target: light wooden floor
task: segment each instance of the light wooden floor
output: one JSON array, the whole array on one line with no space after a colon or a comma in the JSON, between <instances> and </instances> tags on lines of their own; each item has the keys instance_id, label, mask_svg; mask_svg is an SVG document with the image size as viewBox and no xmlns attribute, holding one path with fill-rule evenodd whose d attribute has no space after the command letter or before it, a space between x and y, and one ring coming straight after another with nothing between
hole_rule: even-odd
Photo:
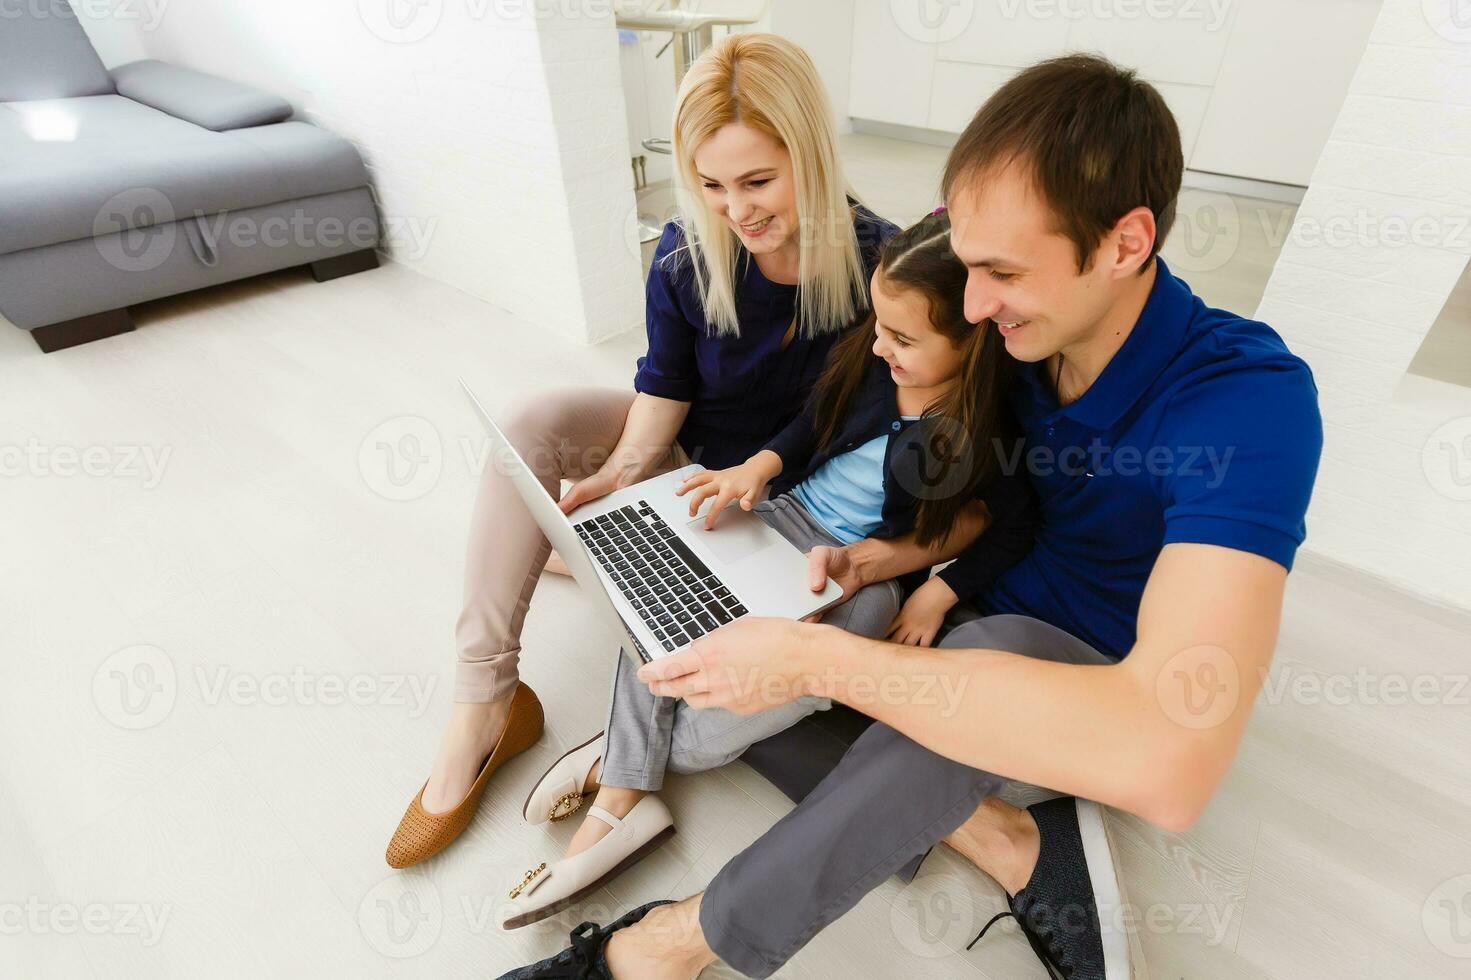
<instances>
[{"instance_id":1,"label":"light wooden floor","mask_svg":"<svg viewBox=\"0 0 1471 980\"><path fill-rule=\"evenodd\" d=\"M600 725L614 656L570 582L543 582L527 627L524 673L549 707L543 742L504 769L465 840L411 873L390 872L381 857L388 836L425 774L449 700L451 636L481 431L453 385L463 373L495 406L554 382L628 384L640 337L575 349L400 266L324 284L291 272L141 307L137 333L44 357L21 331L0 327L0 528L0 978L489 977L560 948L577 921L609 917L645 899L689 895L790 806L745 766L672 781L666 795L680 823L675 840L580 909L509 935L493 924L512 877L561 848L572 828L528 829L518 819L523 791L549 761ZM1277 667L1233 774L1197 829L1173 836L1120 816L1120 857L1154 978L1275 980L1467 976L1471 950L1471 722L1464 683L1471 623L1305 557L1293 577ZM975 929L1003 904L998 888L942 850L909 889L888 881L793 960L782 977L1043 978L1014 926L963 952ZM920 148L905 169L883 161L884 147L851 147L855 182L878 210L906 221L927 207L913 188L935 186ZM1392 679L1436 687L1439 704L1393 703ZM143 450L169 454L157 481L133 457ZM89 448L93 476L65 475Z\"/></svg>"}]
</instances>

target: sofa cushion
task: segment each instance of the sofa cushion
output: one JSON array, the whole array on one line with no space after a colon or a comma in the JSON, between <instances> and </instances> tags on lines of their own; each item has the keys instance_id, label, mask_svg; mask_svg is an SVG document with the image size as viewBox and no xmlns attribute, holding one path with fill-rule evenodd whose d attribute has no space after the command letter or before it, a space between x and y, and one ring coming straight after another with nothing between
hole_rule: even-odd
<instances>
[{"instance_id":1,"label":"sofa cushion","mask_svg":"<svg viewBox=\"0 0 1471 980\"><path fill-rule=\"evenodd\" d=\"M118 67L112 73L118 94L209 130L224 131L285 121L293 114L293 108L285 99L262 90L204 73L154 60L142 60Z\"/></svg>"},{"instance_id":2,"label":"sofa cushion","mask_svg":"<svg viewBox=\"0 0 1471 980\"><path fill-rule=\"evenodd\" d=\"M365 186L369 180L361 158L351 142L303 122L288 122L221 133L206 130L118 95L0 105L0 240L0 254L198 215L206 215Z\"/></svg>"},{"instance_id":3,"label":"sofa cushion","mask_svg":"<svg viewBox=\"0 0 1471 980\"><path fill-rule=\"evenodd\" d=\"M61 98L104 94L114 92L113 82L87 37L72 7L64 0L26 0L22 3L0 4L0 102Z\"/></svg>"}]
</instances>

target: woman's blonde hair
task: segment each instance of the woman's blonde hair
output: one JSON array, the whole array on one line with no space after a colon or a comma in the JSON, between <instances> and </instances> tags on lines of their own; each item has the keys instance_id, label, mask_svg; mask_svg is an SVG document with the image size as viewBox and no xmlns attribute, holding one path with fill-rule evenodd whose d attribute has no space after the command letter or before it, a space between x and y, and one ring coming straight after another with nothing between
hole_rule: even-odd
<instances>
[{"instance_id":1,"label":"woman's blonde hair","mask_svg":"<svg viewBox=\"0 0 1471 980\"><path fill-rule=\"evenodd\" d=\"M707 322L721 335L739 335L734 287L740 243L734 232L705 206L693 158L695 150L724 126L735 123L745 124L775 139L790 155L795 182L799 253L798 331L810 335L839 331L853 322L866 303L867 277L859 252L848 196L852 193L841 173L832 109L813 62L801 47L781 37L763 33L739 33L728 36L701 55L689 69L677 93L673 127L674 185L683 229Z\"/></svg>"}]
</instances>

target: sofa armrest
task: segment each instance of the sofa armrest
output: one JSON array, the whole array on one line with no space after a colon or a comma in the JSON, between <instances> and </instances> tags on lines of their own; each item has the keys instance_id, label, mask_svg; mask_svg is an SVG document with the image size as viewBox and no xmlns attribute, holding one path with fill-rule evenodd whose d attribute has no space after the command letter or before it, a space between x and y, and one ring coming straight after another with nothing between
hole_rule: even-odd
<instances>
[{"instance_id":1,"label":"sofa armrest","mask_svg":"<svg viewBox=\"0 0 1471 980\"><path fill-rule=\"evenodd\" d=\"M222 131L257 126L284 121L293 115L292 105L283 98L252 87L193 70L154 60L140 60L113 69L112 74L118 94L209 130Z\"/></svg>"}]
</instances>

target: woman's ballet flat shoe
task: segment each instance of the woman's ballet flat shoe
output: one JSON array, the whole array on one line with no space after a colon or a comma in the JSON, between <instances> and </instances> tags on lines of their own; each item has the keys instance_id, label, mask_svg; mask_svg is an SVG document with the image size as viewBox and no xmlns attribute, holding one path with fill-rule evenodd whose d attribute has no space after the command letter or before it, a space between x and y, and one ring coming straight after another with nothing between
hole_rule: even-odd
<instances>
[{"instance_id":1,"label":"woman's ballet flat shoe","mask_svg":"<svg viewBox=\"0 0 1471 980\"><path fill-rule=\"evenodd\" d=\"M563 754L546 772L530 792L523 807L523 818L532 825L561 821L578 810L582 804L583 790L588 776L603 754L603 731Z\"/></svg>"},{"instance_id":2,"label":"woman's ballet flat shoe","mask_svg":"<svg viewBox=\"0 0 1471 980\"><path fill-rule=\"evenodd\" d=\"M541 735L544 725L543 709L533 689L521 682L514 692L505 729L464 799L451 810L435 813L425 811L422 802L424 786L408 807L387 848L386 861L393 868L404 868L417 864L440 852L462 833L475 813L490 777L502 763L532 746Z\"/></svg>"},{"instance_id":3,"label":"woman's ballet flat shoe","mask_svg":"<svg viewBox=\"0 0 1471 980\"><path fill-rule=\"evenodd\" d=\"M621 820L597 805L588 807L587 819L599 819L613 829L590 848L574 856L549 864L544 862L521 877L510 891L507 903L502 907L501 924L504 929L515 929L544 919L582 900L643 858L675 833L672 817L658 796L647 795Z\"/></svg>"}]
</instances>

